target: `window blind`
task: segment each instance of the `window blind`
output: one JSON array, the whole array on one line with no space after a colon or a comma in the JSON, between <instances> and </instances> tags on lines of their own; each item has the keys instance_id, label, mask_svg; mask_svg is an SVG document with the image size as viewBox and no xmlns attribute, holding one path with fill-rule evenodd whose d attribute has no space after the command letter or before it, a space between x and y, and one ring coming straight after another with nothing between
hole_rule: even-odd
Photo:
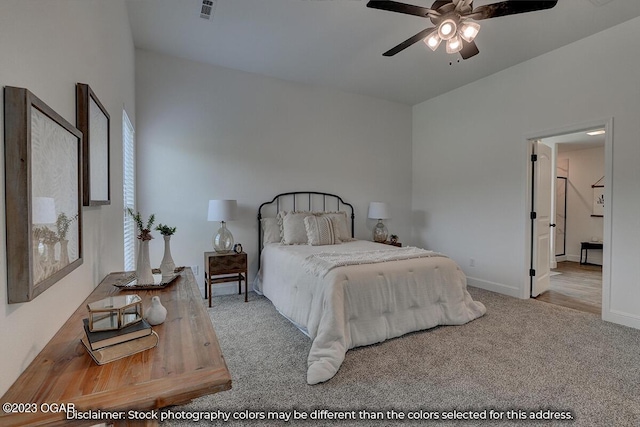
<instances>
[{"instance_id":1,"label":"window blind","mask_svg":"<svg viewBox=\"0 0 640 427\"><path fill-rule=\"evenodd\" d=\"M130 271L135 270L135 260L136 226L134 221L127 211L128 208L135 212L135 134L134 129L127 115L125 110L123 110L123 182L124 208L124 265L125 271Z\"/></svg>"}]
</instances>

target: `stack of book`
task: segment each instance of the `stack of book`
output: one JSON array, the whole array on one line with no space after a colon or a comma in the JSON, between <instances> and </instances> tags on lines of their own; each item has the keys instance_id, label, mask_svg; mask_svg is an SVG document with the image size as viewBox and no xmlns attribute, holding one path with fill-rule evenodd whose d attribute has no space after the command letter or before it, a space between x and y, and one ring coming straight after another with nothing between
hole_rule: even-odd
<instances>
[{"instance_id":1,"label":"stack of book","mask_svg":"<svg viewBox=\"0 0 640 427\"><path fill-rule=\"evenodd\" d=\"M123 328L114 330L96 331L92 332L89 328L89 319L83 319L85 334L80 340L95 362L99 365L105 364L137 353L155 347L158 342L158 335L152 329L150 325L145 319Z\"/></svg>"}]
</instances>

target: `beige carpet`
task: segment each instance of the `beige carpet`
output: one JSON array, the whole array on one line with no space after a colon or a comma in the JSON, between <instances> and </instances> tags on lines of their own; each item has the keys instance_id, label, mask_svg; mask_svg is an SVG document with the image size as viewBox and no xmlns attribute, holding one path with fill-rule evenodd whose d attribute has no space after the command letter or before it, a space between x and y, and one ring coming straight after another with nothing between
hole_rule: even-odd
<instances>
[{"instance_id":1,"label":"beige carpet","mask_svg":"<svg viewBox=\"0 0 640 427\"><path fill-rule=\"evenodd\" d=\"M230 416L230 421L200 422L218 425L408 425L513 425L640 426L640 331L600 321L597 316L533 300L520 300L470 287L473 297L487 305L487 315L463 326L446 326L411 334L379 344L351 350L337 375L328 382L313 386L306 385L306 359L311 341L278 313L267 299L251 293L249 304L237 295L214 298L214 308L209 310L233 379L233 390L199 398L188 405L171 408L173 417L189 419L165 421L162 425L194 425L193 417ZM247 420L270 416L325 416L321 410L367 418L382 415L383 419L350 421L312 420ZM549 410L573 417L575 421L516 421L516 417L551 416ZM490 410L503 420L442 421L442 417L489 416ZM407 421L408 416L436 416L440 421ZM391 420L394 415L405 420ZM245 419L233 422L233 417Z\"/></svg>"}]
</instances>

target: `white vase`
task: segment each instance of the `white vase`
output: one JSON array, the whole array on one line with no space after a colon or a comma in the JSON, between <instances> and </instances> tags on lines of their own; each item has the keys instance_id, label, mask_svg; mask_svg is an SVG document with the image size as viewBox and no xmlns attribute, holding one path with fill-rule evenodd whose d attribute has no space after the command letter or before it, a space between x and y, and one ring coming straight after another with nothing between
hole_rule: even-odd
<instances>
[{"instance_id":1,"label":"white vase","mask_svg":"<svg viewBox=\"0 0 640 427\"><path fill-rule=\"evenodd\" d=\"M159 296L152 296L151 306L145 310L145 318L149 324L153 326L158 325L164 322L166 318L167 314L167 310L161 303Z\"/></svg>"},{"instance_id":2,"label":"white vase","mask_svg":"<svg viewBox=\"0 0 640 427\"><path fill-rule=\"evenodd\" d=\"M41 243L39 239L32 239L32 248L34 267L34 283L38 283L42 280L44 273L43 262L42 255L40 251L40 247Z\"/></svg>"},{"instance_id":3,"label":"white vase","mask_svg":"<svg viewBox=\"0 0 640 427\"><path fill-rule=\"evenodd\" d=\"M149 250L149 240L140 240L137 263L136 275L138 284L153 284L154 282L153 275L150 263Z\"/></svg>"},{"instance_id":4,"label":"white vase","mask_svg":"<svg viewBox=\"0 0 640 427\"><path fill-rule=\"evenodd\" d=\"M47 266L52 266L56 264L55 253L55 242L51 243L45 243L46 249L46 262Z\"/></svg>"},{"instance_id":5,"label":"white vase","mask_svg":"<svg viewBox=\"0 0 640 427\"><path fill-rule=\"evenodd\" d=\"M161 262L160 267L160 271L163 276L167 276L173 274L175 269L175 264L172 258L170 247L170 240L172 236L168 235L163 236L164 240L164 255Z\"/></svg>"},{"instance_id":6,"label":"white vase","mask_svg":"<svg viewBox=\"0 0 640 427\"><path fill-rule=\"evenodd\" d=\"M70 261L68 253L68 245L69 241L64 239L60 241L60 265L62 266L66 266Z\"/></svg>"}]
</instances>

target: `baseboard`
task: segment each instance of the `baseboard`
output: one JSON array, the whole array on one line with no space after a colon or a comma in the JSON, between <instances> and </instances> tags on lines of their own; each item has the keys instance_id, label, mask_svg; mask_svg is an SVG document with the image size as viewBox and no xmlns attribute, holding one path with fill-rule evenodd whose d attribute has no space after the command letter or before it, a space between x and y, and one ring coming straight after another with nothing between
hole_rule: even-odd
<instances>
[{"instance_id":1,"label":"baseboard","mask_svg":"<svg viewBox=\"0 0 640 427\"><path fill-rule=\"evenodd\" d=\"M579 255L566 255L566 261L569 261L579 263L581 259ZM589 263L593 265L601 265L602 260L599 258L595 260L597 262L593 263L593 259L589 256Z\"/></svg>"},{"instance_id":2,"label":"baseboard","mask_svg":"<svg viewBox=\"0 0 640 427\"><path fill-rule=\"evenodd\" d=\"M490 291L510 296L517 298L521 298L521 289L502 284L471 277L467 277L467 281L468 285Z\"/></svg>"},{"instance_id":3,"label":"baseboard","mask_svg":"<svg viewBox=\"0 0 640 427\"><path fill-rule=\"evenodd\" d=\"M602 319L606 321L637 329L640 329L640 316L635 315L615 310L607 311L603 310Z\"/></svg>"}]
</instances>

